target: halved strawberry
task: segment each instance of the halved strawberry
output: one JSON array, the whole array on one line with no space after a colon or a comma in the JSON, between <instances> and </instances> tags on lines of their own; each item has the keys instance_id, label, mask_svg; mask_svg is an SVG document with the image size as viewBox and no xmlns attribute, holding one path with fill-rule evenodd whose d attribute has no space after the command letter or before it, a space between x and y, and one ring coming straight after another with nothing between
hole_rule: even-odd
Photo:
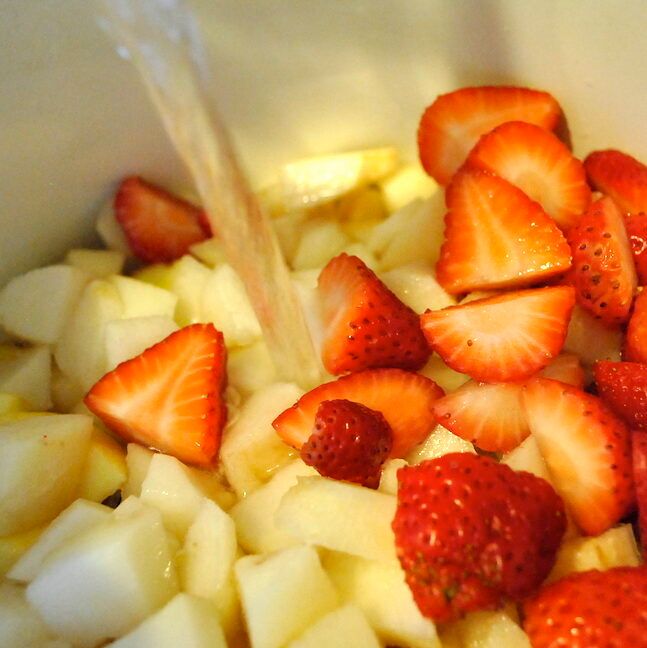
<instances>
[{"instance_id":1,"label":"halved strawberry","mask_svg":"<svg viewBox=\"0 0 647 648\"><path fill-rule=\"evenodd\" d=\"M559 122L561 115L561 107L549 93L525 88L484 86L463 88L438 97L425 111L421 119L418 131L418 146L421 163L427 172L441 184L447 184L480 137L502 123L515 120L525 121L552 130Z\"/></svg>"},{"instance_id":2,"label":"halved strawberry","mask_svg":"<svg viewBox=\"0 0 647 648\"><path fill-rule=\"evenodd\" d=\"M318 285L324 328L322 355L324 366L332 375L372 368L393 367L414 370L423 366L427 361L430 351L421 330L418 315L395 296L359 258L343 253L329 261L319 276Z\"/></svg>"},{"instance_id":3,"label":"halved strawberry","mask_svg":"<svg viewBox=\"0 0 647 648\"><path fill-rule=\"evenodd\" d=\"M621 212L610 197L602 197L591 204L576 226L569 231L568 237L573 257L573 264L567 280L576 288L577 300L581 305L607 324L617 324L628 320L633 299L637 286L637 278L629 241Z\"/></svg>"},{"instance_id":4,"label":"halved strawberry","mask_svg":"<svg viewBox=\"0 0 647 648\"><path fill-rule=\"evenodd\" d=\"M430 345L453 370L469 375L476 380L484 382L505 382L525 379L545 367L560 351L563 345L574 300L573 288L565 286L513 292L435 311L428 311L421 316L422 328Z\"/></svg>"},{"instance_id":5,"label":"halved strawberry","mask_svg":"<svg viewBox=\"0 0 647 648\"><path fill-rule=\"evenodd\" d=\"M641 287L647 285L647 213L625 214L625 224L638 277L638 283Z\"/></svg>"},{"instance_id":6,"label":"halved strawberry","mask_svg":"<svg viewBox=\"0 0 647 648\"><path fill-rule=\"evenodd\" d=\"M143 261L150 263L172 261L187 253L190 246L211 236L210 226L204 211L156 186L138 177L132 176L122 181L115 196L114 205L116 218L122 227L133 253Z\"/></svg>"},{"instance_id":7,"label":"halved strawberry","mask_svg":"<svg viewBox=\"0 0 647 648\"><path fill-rule=\"evenodd\" d=\"M630 440L629 432L625 424L608 409L600 399L574 387L547 378L535 378L524 387L523 401L530 429L546 462L557 491L561 495L580 529L590 535L600 534L612 526L630 511L634 502Z\"/></svg>"},{"instance_id":8,"label":"halved strawberry","mask_svg":"<svg viewBox=\"0 0 647 648\"><path fill-rule=\"evenodd\" d=\"M634 302L634 307L627 328L623 353L623 359L627 361L647 364L647 292L643 290L636 298Z\"/></svg>"},{"instance_id":9,"label":"halved strawberry","mask_svg":"<svg viewBox=\"0 0 647 648\"><path fill-rule=\"evenodd\" d=\"M399 457L406 455L411 449L424 440L436 425L431 405L445 393L435 382L421 375L397 369L374 369L354 373L323 384L308 392L275 419L273 425L278 434L287 444L299 449L311 434L317 410L321 402L327 400L344 399L356 402L381 413L392 428L393 434L393 445L390 456Z\"/></svg>"},{"instance_id":10,"label":"halved strawberry","mask_svg":"<svg viewBox=\"0 0 647 648\"><path fill-rule=\"evenodd\" d=\"M434 415L440 424L458 436L471 442L482 450L497 452L508 452L520 444L530 433L521 398L524 382L516 382L491 384L469 381L456 390L437 400L433 406ZM540 374L582 388L584 380L584 373L577 357L571 354L563 354L554 359L544 370Z\"/></svg>"},{"instance_id":11,"label":"halved strawberry","mask_svg":"<svg viewBox=\"0 0 647 648\"><path fill-rule=\"evenodd\" d=\"M584 166L590 183L593 188L613 198L623 212L635 214L642 212L647 212L647 166L629 155L616 150L603 150L591 153L584 159Z\"/></svg>"},{"instance_id":12,"label":"halved strawberry","mask_svg":"<svg viewBox=\"0 0 647 648\"><path fill-rule=\"evenodd\" d=\"M211 324L194 324L181 329L145 351L140 355L119 365L96 383L85 397L84 402L110 429L129 442L136 442L175 456L183 462L201 467L211 467L218 456L222 431L226 420L226 407L222 393L226 382L226 352L222 334Z\"/></svg>"},{"instance_id":13,"label":"halved strawberry","mask_svg":"<svg viewBox=\"0 0 647 648\"><path fill-rule=\"evenodd\" d=\"M445 217L445 237L436 268L437 279L449 293L459 293L482 289L525 286L564 272L570 267L571 253L566 240L554 221L542 209L539 204L527 197L525 193L505 180L489 172L477 169L465 169L457 173L446 193L448 212Z\"/></svg>"},{"instance_id":14,"label":"halved strawberry","mask_svg":"<svg viewBox=\"0 0 647 648\"><path fill-rule=\"evenodd\" d=\"M379 484L382 465L389 455L393 440L392 430L381 413L354 402L342 399L322 401L317 409L313 432L301 447L301 457L306 464L314 467L321 475L335 479L354 482L375 489Z\"/></svg>"},{"instance_id":15,"label":"halved strawberry","mask_svg":"<svg viewBox=\"0 0 647 648\"><path fill-rule=\"evenodd\" d=\"M638 520L641 542L643 553L643 557L647 559L647 431L632 431L632 443L633 473L638 511Z\"/></svg>"},{"instance_id":16,"label":"halved strawberry","mask_svg":"<svg viewBox=\"0 0 647 648\"><path fill-rule=\"evenodd\" d=\"M647 365L633 362L621 362L599 361L594 366L594 373L599 395L615 413L619 416L632 428L647 428Z\"/></svg>"},{"instance_id":17,"label":"halved strawberry","mask_svg":"<svg viewBox=\"0 0 647 648\"><path fill-rule=\"evenodd\" d=\"M539 126L519 121L503 123L481 138L467 158L465 165L490 171L514 184L531 198L540 203L543 208L563 229L567 229L577 222L590 203L591 195L583 165L553 133Z\"/></svg>"}]
</instances>

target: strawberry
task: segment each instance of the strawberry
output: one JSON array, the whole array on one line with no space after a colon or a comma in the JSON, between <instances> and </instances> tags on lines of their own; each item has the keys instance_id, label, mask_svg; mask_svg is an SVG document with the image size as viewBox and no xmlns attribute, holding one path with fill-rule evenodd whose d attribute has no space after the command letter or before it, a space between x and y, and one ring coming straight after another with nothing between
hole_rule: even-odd
<instances>
[{"instance_id":1,"label":"strawberry","mask_svg":"<svg viewBox=\"0 0 647 648\"><path fill-rule=\"evenodd\" d=\"M322 351L323 362L327 371L335 375L351 371L383 367L393 367L414 370L423 366L427 361L430 351L420 327L419 317L414 311L399 300L358 257L342 253L330 261L324 268L319 276L318 285L324 328Z\"/></svg>"},{"instance_id":2,"label":"strawberry","mask_svg":"<svg viewBox=\"0 0 647 648\"><path fill-rule=\"evenodd\" d=\"M561 117L561 109L556 100L546 92L516 87L484 87L463 88L438 97L425 111L421 119L418 131L418 146L421 163L427 173L441 184L446 185L481 136L504 122L518 120L532 123L550 130L556 127Z\"/></svg>"},{"instance_id":3,"label":"strawberry","mask_svg":"<svg viewBox=\"0 0 647 648\"><path fill-rule=\"evenodd\" d=\"M625 224L638 277L638 282L641 287L647 285L647 213L625 214Z\"/></svg>"},{"instance_id":4,"label":"strawberry","mask_svg":"<svg viewBox=\"0 0 647 648\"><path fill-rule=\"evenodd\" d=\"M163 189L134 176L122 181L115 196L114 205L116 217L123 229L133 253L143 261L149 263L173 261L188 252L190 246L211 236L211 230L204 212L190 203L174 196Z\"/></svg>"},{"instance_id":5,"label":"strawberry","mask_svg":"<svg viewBox=\"0 0 647 648\"><path fill-rule=\"evenodd\" d=\"M272 423L279 436L289 445L299 450L311 433L320 402L327 400L344 399L359 403L382 414L392 429L393 435L393 444L390 457L402 457L426 438L436 425L431 406L444 392L435 382L421 375L397 369L373 369L347 375L321 385L306 393L299 401L279 415Z\"/></svg>"},{"instance_id":6,"label":"strawberry","mask_svg":"<svg viewBox=\"0 0 647 648\"><path fill-rule=\"evenodd\" d=\"M637 430L632 432L633 475L635 486L638 511L638 527L640 531L640 535L643 553L643 557L647 558L647 431Z\"/></svg>"},{"instance_id":7,"label":"strawberry","mask_svg":"<svg viewBox=\"0 0 647 648\"><path fill-rule=\"evenodd\" d=\"M537 588L550 571L566 526L566 521L563 503L548 482L527 472L518 472L487 457L464 453L450 453L414 466L407 466L398 471L397 509L392 525L395 536L397 554L416 603L423 615L438 622L450 621L470 611L498 607L505 597L521 599Z\"/></svg>"},{"instance_id":8,"label":"strawberry","mask_svg":"<svg viewBox=\"0 0 647 648\"><path fill-rule=\"evenodd\" d=\"M392 430L381 413L355 402L342 399L322 401L316 412L314 430L302 447L300 453L304 463L314 467L321 475L335 479L355 482L371 488L378 488L382 465L390 453L393 440Z\"/></svg>"},{"instance_id":9,"label":"strawberry","mask_svg":"<svg viewBox=\"0 0 647 648\"><path fill-rule=\"evenodd\" d=\"M84 402L108 427L128 442L136 442L175 456L183 462L201 467L211 467L218 455L222 431L226 420L226 409L223 394L226 378L226 352L222 334L211 324L194 324L180 329L138 356L122 363L98 381L86 396Z\"/></svg>"},{"instance_id":10,"label":"strawberry","mask_svg":"<svg viewBox=\"0 0 647 648\"><path fill-rule=\"evenodd\" d=\"M522 286L537 282L568 270L571 262L571 253L566 240L554 221L542 209L539 205L507 181L488 172L476 169L465 169L456 174L446 193L448 212L445 217L445 237L436 267L437 279L447 291L454 294L482 289Z\"/></svg>"},{"instance_id":11,"label":"strawberry","mask_svg":"<svg viewBox=\"0 0 647 648\"><path fill-rule=\"evenodd\" d=\"M574 300L573 289L566 286L553 287L513 292L435 311L428 311L421 316L422 328L429 343L449 367L482 382L505 382L525 379L545 367L560 351L563 345Z\"/></svg>"},{"instance_id":12,"label":"strawberry","mask_svg":"<svg viewBox=\"0 0 647 648\"><path fill-rule=\"evenodd\" d=\"M573 253L573 264L567 280L575 287L578 302L604 322L611 325L624 322L628 319L634 294L637 286L637 277L627 233L621 213L612 199L608 197L602 197L591 204L576 226L569 231L568 238Z\"/></svg>"},{"instance_id":13,"label":"strawberry","mask_svg":"<svg viewBox=\"0 0 647 648\"><path fill-rule=\"evenodd\" d=\"M533 648L647 648L647 566L635 567L620 567L602 571L595 570L573 573L543 588L523 605L523 627L529 638Z\"/></svg>"},{"instance_id":14,"label":"strawberry","mask_svg":"<svg viewBox=\"0 0 647 648\"><path fill-rule=\"evenodd\" d=\"M623 359L630 362L647 363L647 292L643 290L636 298L634 302L634 307L627 327L624 347L623 352Z\"/></svg>"},{"instance_id":15,"label":"strawberry","mask_svg":"<svg viewBox=\"0 0 647 648\"><path fill-rule=\"evenodd\" d=\"M584 166L590 183L593 188L613 198L621 210L626 213L636 214L642 212L647 212L647 166L630 156L617 150L604 150L594 152L588 155L584 161Z\"/></svg>"},{"instance_id":16,"label":"strawberry","mask_svg":"<svg viewBox=\"0 0 647 648\"><path fill-rule=\"evenodd\" d=\"M599 361L594 366L594 373L599 395L615 413L619 416L632 428L647 428L647 364L628 362Z\"/></svg>"},{"instance_id":17,"label":"strawberry","mask_svg":"<svg viewBox=\"0 0 647 648\"><path fill-rule=\"evenodd\" d=\"M563 229L567 229L576 223L590 203L591 195L583 165L553 133L536 125L518 121L502 124L481 138L469 155L466 162L467 166L488 170L512 183L534 200L540 203L543 208Z\"/></svg>"},{"instance_id":18,"label":"strawberry","mask_svg":"<svg viewBox=\"0 0 647 648\"><path fill-rule=\"evenodd\" d=\"M561 495L580 529L590 535L600 534L616 523L631 510L634 498L631 471L630 437L626 425L608 409L600 399L574 387L547 378L535 378L525 386L522 398L529 426L552 477L557 491Z\"/></svg>"}]
</instances>

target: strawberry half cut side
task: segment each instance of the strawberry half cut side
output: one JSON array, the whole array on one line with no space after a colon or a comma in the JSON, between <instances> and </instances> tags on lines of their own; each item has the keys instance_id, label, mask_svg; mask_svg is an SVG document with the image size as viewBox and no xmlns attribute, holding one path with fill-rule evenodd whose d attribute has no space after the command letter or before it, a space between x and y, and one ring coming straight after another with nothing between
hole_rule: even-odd
<instances>
[{"instance_id":1,"label":"strawberry half cut side","mask_svg":"<svg viewBox=\"0 0 647 648\"><path fill-rule=\"evenodd\" d=\"M463 88L440 96L425 110L418 128L418 147L421 163L426 172L442 185L447 185L480 137L502 123L517 120L532 123L550 130L556 127L562 114L560 106L554 98L546 92L519 87L491 86Z\"/></svg>"},{"instance_id":2,"label":"strawberry half cut side","mask_svg":"<svg viewBox=\"0 0 647 648\"><path fill-rule=\"evenodd\" d=\"M223 395L226 379L226 351L222 334L211 324L195 324L180 329L134 358L122 363L98 381L85 397L84 402L108 427L128 442L135 442L174 456L184 462L200 467L212 467L218 454L222 432L226 419L226 408Z\"/></svg>"},{"instance_id":3,"label":"strawberry half cut side","mask_svg":"<svg viewBox=\"0 0 647 648\"><path fill-rule=\"evenodd\" d=\"M393 431L393 444L390 457L403 457L427 437L436 425L432 409L433 402L445 393L435 382L421 375L399 369L374 369L354 373L323 384L306 393L292 406L279 415L272 423L278 435L289 445L299 450L312 432L317 411L322 401L343 399L359 403L382 414Z\"/></svg>"},{"instance_id":4,"label":"strawberry half cut side","mask_svg":"<svg viewBox=\"0 0 647 648\"><path fill-rule=\"evenodd\" d=\"M552 287L513 292L435 311L428 311L421 316L422 328L430 345L453 370L467 374L479 382L506 382L526 379L546 366L561 350L566 336L570 315L574 305L574 296L572 288L565 286Z\"/></svg>"}]
</instances>

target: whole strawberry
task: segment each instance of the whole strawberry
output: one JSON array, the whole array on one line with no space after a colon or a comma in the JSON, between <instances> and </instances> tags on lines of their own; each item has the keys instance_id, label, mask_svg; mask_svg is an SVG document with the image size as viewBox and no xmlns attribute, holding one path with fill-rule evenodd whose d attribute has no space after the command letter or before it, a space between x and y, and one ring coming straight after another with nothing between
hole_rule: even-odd
<instances>
[{"instance_id":1,"label":"whole strawberry","mask_svg":"<svg viewBox=\"0 0 647 648\"><path fill-rule=\"evenodd\" d=\"M524 604L524 619L523 626L534 648L647 648L647 567L619 567L601 572L596 570L571 574L544 588Z\"/></svg>"},{"instance_id":2,"label":"whole strawberry","mask_svg":"<svg viewBox=\"0 0 647 648\"><path fill-rule=\"evenodd\" d=\"M336 479L354 482L375 489L379 483L382 465L390 453L393 441L392 430L382 414L359 403L347 400L340 399L323 401L319 406L315 419L314 431L301 448L301 457L305 463L315 468L321 475Z\"/></svg>"},{"instance_id":3,"label":"whole strawberry","mask_svg":"<svg viewBox=\"0 0 647 648\"><path fill-rule=\"evenodd\" d=\"M528 595L539 586L551 569L566 526L563 502L547 482L527 472L518 472L485 456L459 453L450 453L439 458L398 470L398 505L392 526L395 534L397 553L417 605L425 616L440 622L450 621L470 611L497 607L505 596L518 600Z\"/></svg>"},{"instance_id":4,"label":"whole strawberry","mask_svg":"<svg viewBox=\"0 0 647 648\"><path fill-rule=\"evenodd\" d=\"M598 361L594 366L594 373L599 395L617 415L621 417L630 427L642 429L647 428L647 364L628 362Z\"/></svg>"}]
</instances>

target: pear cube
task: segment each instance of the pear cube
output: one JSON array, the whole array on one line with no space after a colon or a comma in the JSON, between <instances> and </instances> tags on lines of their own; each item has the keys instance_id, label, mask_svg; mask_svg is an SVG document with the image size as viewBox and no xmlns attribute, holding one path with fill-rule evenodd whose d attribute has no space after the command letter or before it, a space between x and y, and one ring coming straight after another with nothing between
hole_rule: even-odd
<instances>
[{"instance_id":1,"label":"pear cube","mask_svg":"<svg viewBox=\"0 0 647 648\"><path fill-rule=\"evenodd\" d=\"M38 346L28 349L13 347L3 347L9 349L0 356L0 392L13 394L22 397L30 407L37 411L43 411L48 409L52 406L51 391L51 354L49 348L45 346Z\"/></svg>"}]
</instances>

